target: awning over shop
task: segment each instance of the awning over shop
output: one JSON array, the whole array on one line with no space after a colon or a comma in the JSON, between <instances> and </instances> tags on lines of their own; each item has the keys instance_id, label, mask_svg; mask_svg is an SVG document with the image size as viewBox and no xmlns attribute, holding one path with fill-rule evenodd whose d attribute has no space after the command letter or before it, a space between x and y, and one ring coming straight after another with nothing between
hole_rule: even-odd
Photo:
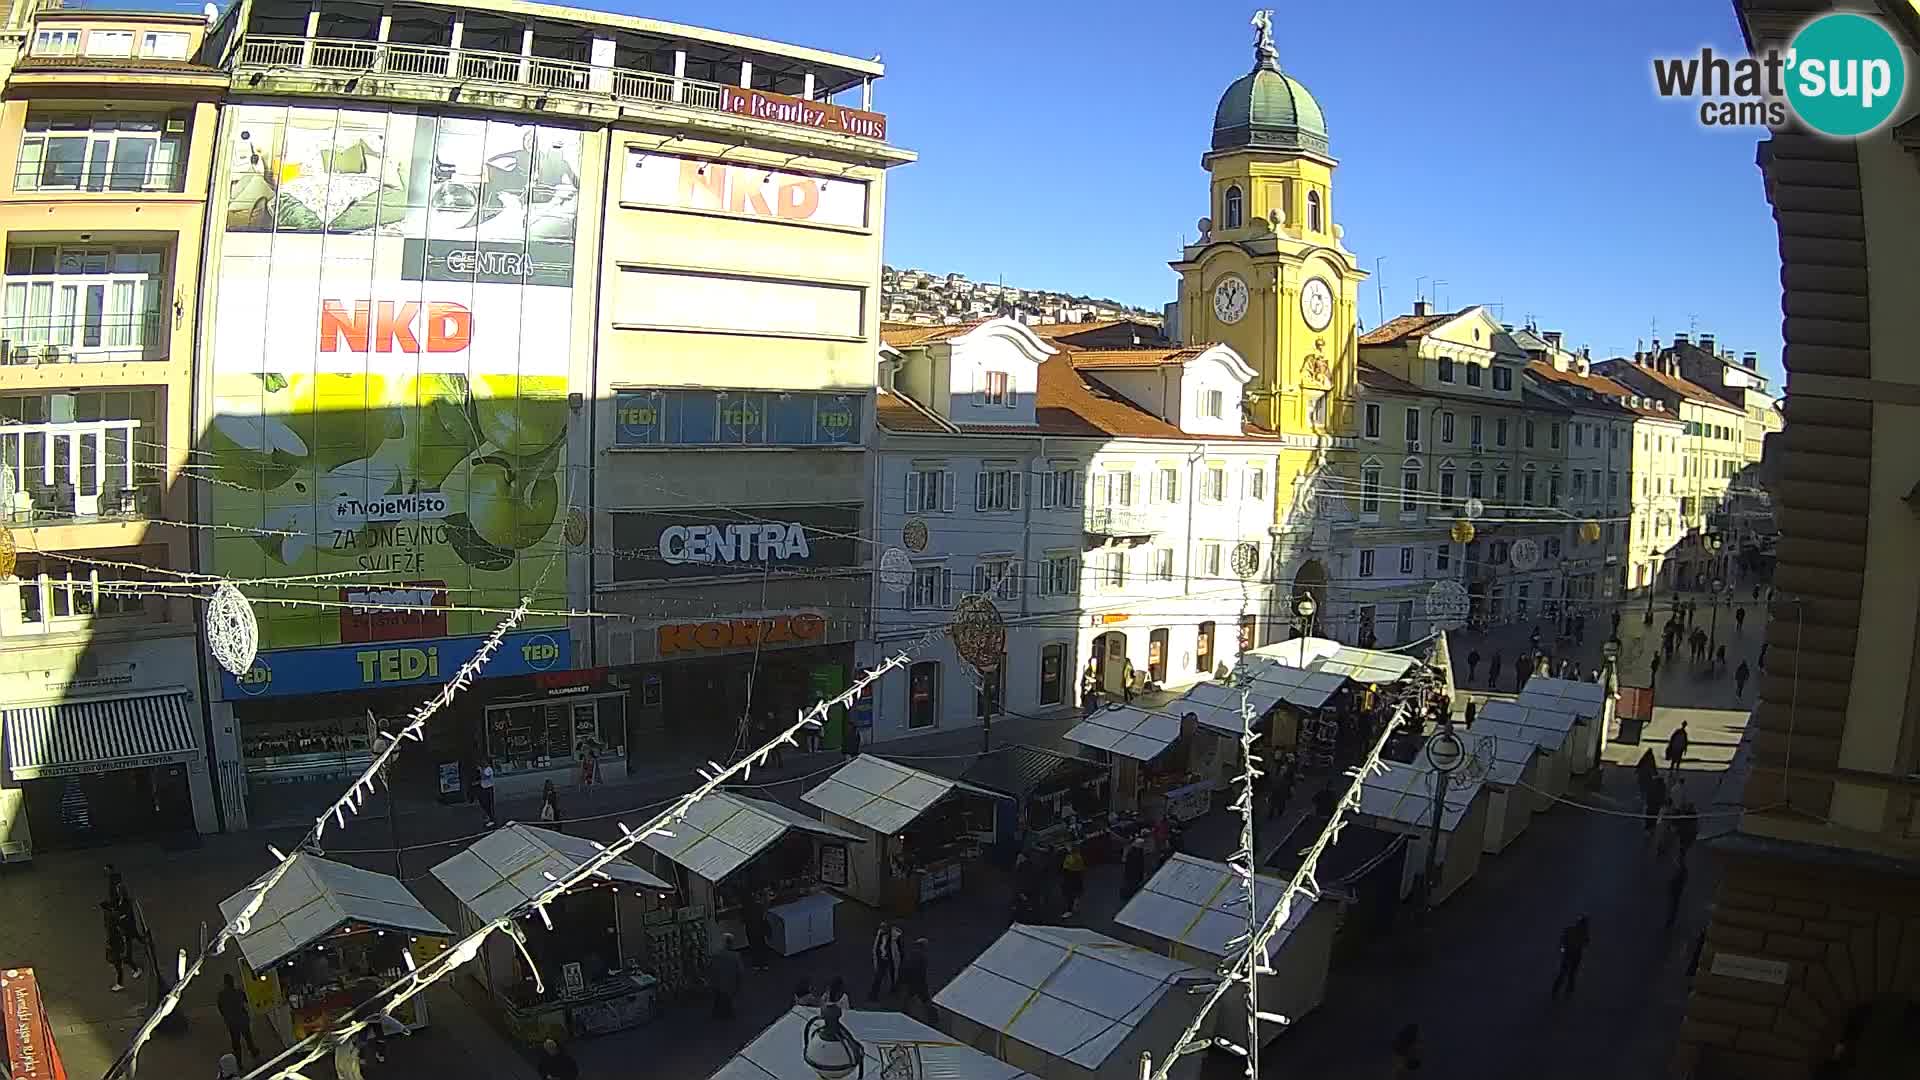
<instances>
[{"instance_id":1,"label":"awning over shop","mask_svg":"<svg viewBox=\"0 0 1920 1080\"><path fill-rule=\"evenodd\" d=\"M1362 781L1360 814L1408 826L1427 826L1431 824L1434 796L1437 779L1434 770L1423 762L1420 766L1388 762L1384 773L1368 776ZM1452 832L1463 819L1483 784L1481 779L1456 773L1450 781L1441 820L1442 832Z\"/></svg>"},{"instance_id":2,"label":"awning over shop","mask_svg":"<svg viewBox=\"0 0 1920 1080\"><path fill-rule=\"evenodd\" d=\"M1089 1070L1098 1070L1171 990L1184 982L1208 979L1213 974L1089 930L1077 928L1015 924L935 996L935 1004L992 1031Z\"/></svg>"},{"instance_id":3,"label":"awning over shop","mask_svg":"<svg viewBox=\"0 0 1920 1080\"><path fill-rule=\"evenodd\" d=\"M1065 734L1066 740L1143 762L1151 761L1178 740L1181 728L1178 712L1167 713L1151 712L1132 706L1120 706L1099 709Z\"/></svg>"},{"instance_id":4,"label":"awning over shop","mask_svg":"<svg viewBox=\"0 0 1920 1080\"><path fill-rule=\"evenodd\" d=\"M414 933L447 935L451 932L395 878L300 852L295 855L286 873L268 892L247 933L238 938L242 954L252 969L260 972L293 952L349 924ZM231 923L254 896L251 886L220 902L221 915Z\"/></svg>"},{"instance_id":5,"label":"awning over shop","mask_svg":"<svg viewBox=\"0 0 1920 1080\"><path fill-rule=\"evenodd\" d=\"M1481 713L1470 728L1460 732L1471 747L1476 737L1491 736L1504 745L1524 743L1538 748L1541 753L1551 754L1559 750L1566 742L1567 732L1556 728L1531 727Z\"/></svg>"},{"instance_id":6,"label":"awning over shop","mask_svg":"<svg viewBox=\"0 0 1920 1080\"><path fill-rule=\"evenodd\" d=\"M795 829L830 839L863 842L861 838L828 825L778 803L745 797L726 792L715 792L691 806L687 818L670 826L673 836L649 836L643 843L675 863L710 882L720 882Z\"/></svg>"},{"instance_id":7,"label":"awning over shop","mask_svg":"<svg viewBox=\"0 0 1920 1080\"><path fill-rule=\"evenodd\" d=\"M1320 709L1346 683L1346 676L1312 667L1302 669L1270 657L1248 656L1240 661L1246 667L1256 692L1263 692L1272 698L1305 709ZM1236 716L1231 729L1237 733L1240 725Z\"/></svg>"},{"instance_id":8,"label":"awning over shop","mask_svg":"<svg viewBox=\"0 0 1920 1080\"><path fill-rule=\"evenodd\" d=\"M1553 709L1571 713L1581 717L1596 718L1602 714L1606 691L1602 684L1540 676L1529 678L1516 700L1519 705Z\"/></svg>"},{"instance_id":9,"label":"awning over shop","mask_svg":"<svg viewBox=\"0 0 1920 1080\"><path fill-rule=\"evenodd\" d=\"M497 829L434 867L431 873L478 918L487 922L523 905L552 886L553 881L574 873L601 851L591 840L517 823ZM608 863L600 870L610 880L671 893L673 886L622 857Z\"/></svg>"},{"instance_id":10,"label":"awning over shop","mask_svg":"<svg viewBox=\"0 0 1920 1080\"><path fill-rule=\"evenodd\" d=\"M1114 919L1116 923L1152 936L1223 958L1233 949L1228 943L1246 933L1248 913L1244 888L1236 874L1224 863L1175 853L1135 895ZM1286 923L1268 945L1268 958L1276 955L1313 906L1306 895L1298 895ZM1286 884L1277 878L1262 875L1255 878L1256 900L1263 918L1279 901Z\"/></svg>"},{"instance_id":11,"label":"awning over shop","mask_svg":"<svg viewBox=\"0 0 1920 1080\"><path fill-rule=\"evenodd\" d=\"M1012 745L999 748L976 759L962 776L966 782L1015 799L1024 799L1047 788L1056 778L1077 770L1092 771L1095 767L1081 759L1030 746Z\"/></svg>"},{"instance_id":12,"label":"awning over shop","mask_svg":"<svg viewBox=\"0 0 1920 1080\"><path fill-rule=\"evenodd\" d=\"M1480 719L1495 720L1558 733L1562 741L1572 731L1577 719L1575 713L1558 706L1548 707L1538 704L1528 704L1517 701L1492 700L1483 705L1476 718L1476 729ZM1558 749L1558 741L1551 749Z\"/></svg>"},{"instance_id":13,"label":"awning over shop","mask_svg":"<svg viewBox=\"0 0 1920 1080\"><path fill-rule=\"evenodd\" d=\"M187 761L202 755L189 692L174 692L130 697L75 701L5 710L6 763L14 780L56 777Z\"/></svg>"},{"instance_id":14,"label":"awning over shop","mask_svg":"<svg viewBox=\"0 0 1920 1080\"><path fill-rule=\"evenodd\" d=\"M843 1015L842 1024L863 1047L868 1077L892 1077L901 1063L890 1047L909 1047L916 1069L898 1075L935 1080L1033 1080L1031 1075L960 1043L952 1037L898 1012L853 1010ZM819 1013L814 1007L794 1007L774 1022L714 1074L710 1080L818 1080L819 1074L804 1058L806 1024Z\"/></svg>"},{"instance_id":15,"label":"awning over shop","mask_svg":"<svg viewBox=\"0 0 1920 1080\"><path fill-rule=\"evenodd\" d=\"M1413 657L1396 653L1350 647L1328 639L1308 637L1270 644L1250 651L1249 656L1265 658L1287 666L1329 673L1360 683L1388 684L1404 678L1420 661Z\"/></svg>"},{"instance_id":16,"label":"awning over shop","mask_svg":"<svg viewBox=\"0 0 1920 1080\"><path fill-rule=\"evenodd\" d=\"M884 836L899 833L947 795L962 789L991 798L996 795L963 782L914 769L874 755L862 754L833 773L828 779L800 796L803 802L867 827Z\"/></svg>"},{"instance_id":17,"label":"awning over shop","mask_svg":"<svg viewBox=\"0 0 1920 1080\"><path fill-rule=\"evenodd\" d=\"M1237 736L1242 732L1242 692L1239 687L1218 682L1201 682L1192 687L1181 697L1164 706L1165 711L1179 717L1192 713L1200 725L1213 730ZM1283 688L1257 679L1246 690L1246 703L1257 719L1283 699ZM1331 684L1337 688L1338 680Z\"/></svg>"}]
</instances>

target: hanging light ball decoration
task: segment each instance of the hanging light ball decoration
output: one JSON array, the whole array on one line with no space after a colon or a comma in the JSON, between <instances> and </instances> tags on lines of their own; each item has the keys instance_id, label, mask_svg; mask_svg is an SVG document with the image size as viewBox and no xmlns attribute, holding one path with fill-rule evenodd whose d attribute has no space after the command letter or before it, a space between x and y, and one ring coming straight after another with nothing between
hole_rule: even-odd
<instances>
[{"instance_id":1,"label":"hanging light ball decoration","mask_svg":"<svg viewBox=\"0 0 1920 1080\"><path fill-rule=\"evenodd\" d=\"M255 661L258 645L258 631L257 622L249 601L239 589L230 583L222 583L207 606L207 637L210 651L223 670L236 677L246 674Z\"/></svg>"},{"instance_id":2,"label":"hanging light ball decoration","mask_svg":"<svg viewBox=\"0 0 1920 1080\"><path fill-rule=\"evenodd\" d=\"M1584 542L1591 543L1597 542L1602 534L1602 528L1598 522L1589 520L1581 525L1581 536Z\"/></svg>"},{"instance_id":3,"label":"hanging light ball decoration","mask_svg":"<svg viewBox=\"0 0 1920 1080\"><path fill-rule=\"evenodd\" d=\"M564 528L564 536L569 546L578 547L585 545L589 537L590 525L589 516L584 509L576 507L569 511Z\"/></svg>"},{"instance_id":4,"label":"hanging light ball decoration","mask_svg":"<svg viewBox=\"0 0 1920 1080\"><path fill-rule=\"evenodd\" d=\"M0 577L13 577L17 567L17 546L11 530L4 525L0 525ZM0 470L1 474L6 470Z\"/></svg>"},{"instance_id":5,"label":"hanging light ball decoration","mask_svg":"<svg viewBox=\"0 0 1920 1080\"><path fill-rule=\"evenodd\" d=\"M1476 530L1471 522L1462 519L1456 521L1452 526L1450 532L1450 538L1456 543L1464 544L1471 543L1476 534Z\"/></svg>"},{"instance_id":6,"label":"hanging light ball decoration","mask_svg":"<svg viewBox=\"0 0 1920 1080\"><path fill-rule=\"evenodd\" d=\"M928 524L923 518L914 517L905 522L902 528L902 542L907 549L916 553L926 551L930 540L930 530Z\"/></svg>"},{"instance_id":7,"label":"hanging light ball decoration","mask_svg":"<svg viewBox=\"0 0 1920 1080\"><path fill-rule=\"evenodd\" d=\"M903 593L911 586L914 574L914 569L907 552L900 548L890 547L883 553L879 565L879 579L882 586L892 593Z\"/></svg>"},{"instance_id":8,"label":"hanging light ball decoration","mask_svg":"<svg viewBox=\"0 0 1920 1080\"><path fill-rule=\"evenodd\" d=\"M1232 567L1236 575L1243 580L1251 579L1259 570L1259 545L1255 543L1242 543L1235 546L1232 552Z\"/></svg>"},{"instance_id":9,"label":"hanging light ball decoration","mask_svg":"<svg viewBox=\"0 0 1920 1080\"><path fill-rule=\"evenodd\" d=\"M949 631L959 657L976 671L984 673L997 669L1005 652L1007 631L1003 617L989 597L972 593L961 600L950 624Z\"/></svg>"}]
</instances>

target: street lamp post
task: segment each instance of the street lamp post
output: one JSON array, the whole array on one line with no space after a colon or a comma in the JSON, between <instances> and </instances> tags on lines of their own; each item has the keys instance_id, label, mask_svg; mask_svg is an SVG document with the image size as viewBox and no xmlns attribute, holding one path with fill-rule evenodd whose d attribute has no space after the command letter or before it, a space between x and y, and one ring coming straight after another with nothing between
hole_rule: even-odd
<instances>
[{"instance_id":1,"label":"street lamp post","mask_svg":"<svg viewBox=\"0 0 1920 1080\"><path fill-rule=\"evenodd\" d=\"M1710 653L1717 645L1717 617L1724 586L1723 579L1716 578L1711 582L1712 594L1712 620L1710 630Z\"/></svg>"},{"instance_id":2,"label":"street lamp post","mask_svg":"<svg viewBox=\"0 0 1920 1080\"><path fill-rule=\"evenodd\" d=\"M1295 606L1295 610L1303 627L1301 633L1299 650L1300 656L1298 666L1304 669L1305 663L1304 655L1306 640L1311 634L1316 605L1310 593L1301 597Z\"/></svg>"},{"instance_id":3,"label":"street lamp post","mask_svg":"<svg viewBox=\"0 0 1920 1080\"><path fill-rule=\"evenodd\" d=\"M1425 751L1428 762L1435 772L1434 795L1423 877L1422 900L1424 910L1431 912L1446 796L1449 789L1451 774L1464 763L1465 745L1455 732L1449 719L1443 722L1441 729L1428 740Z\"/></svg>"}]
</instances>

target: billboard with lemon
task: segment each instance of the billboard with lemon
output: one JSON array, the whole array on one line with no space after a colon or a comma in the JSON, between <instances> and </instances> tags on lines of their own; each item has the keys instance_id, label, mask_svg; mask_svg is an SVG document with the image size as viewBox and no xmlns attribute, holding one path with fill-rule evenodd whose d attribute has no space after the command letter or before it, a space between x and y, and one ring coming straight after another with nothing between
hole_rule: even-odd
<instances>
[{"instance_id":1,"label":"billboard with lemon","mask_svg":"<svg viewBox=\"0 0 1920 1080\"><path fill-rule=\"evenodd\" d=\"M567 464L574 262L582 141L577 129L404 112L254 105L233 107L227 118L222 244L209 417L196 472L209 479L215 520L231 528L212 541L215 572L232 580L305 579L285 596L325 600L326 606L256 604L269 671L277 650L479 635L491 630L499 615L457 608L510 608L531 591L538 607L564 608L570 496ZM331 666L372 686L403 666L344 662ZM529 630L559 621L529 619Z\"/></svg>"}]
</instances>

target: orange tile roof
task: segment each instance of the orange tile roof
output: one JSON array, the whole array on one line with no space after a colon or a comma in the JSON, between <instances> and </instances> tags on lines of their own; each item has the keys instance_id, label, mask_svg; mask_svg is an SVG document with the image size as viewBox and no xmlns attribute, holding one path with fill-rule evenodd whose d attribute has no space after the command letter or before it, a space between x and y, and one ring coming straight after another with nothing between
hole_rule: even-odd
<instances>
[{"instance_id":1,"label":"orange tile roof","mask_svg":"<svg viewBox=\"0 0 1920 1080\"><path fill-rule=\"evenodd\" d=\"M1723 397L1683 377L1638 364L1623 358L1616 359L1604 362L1612 367L1629 370L1682 397L1692 399L1700 403L1712 405L1731 412L1743 412Z\"/></svg>"},{"instance_id":2,"label":"orange tile roof","mask_svg":"<svg viewBox=\"0 0 1920 1080\"><path fill-rule=\"evenodd\" d=\"M1028 323L1028 328L1038 336L1050 340L1060 337L1068 337L1128 323L1136 323L1140 320L1118 318L1085 322Z\"/></svg>"},{"instance_id":3,"label":"orange tile roof","mask_svg":"<svg viewBox=\"0 0 1920 1080\"><path fill-rule=\"evenodd\" d=\"M1156 367L1183 363L1199 355L1213 346L1201 346L1136 348L1130 349L1068 349L1064 351L1075 368L1084 369Z\"/></svg>"},{"instance_id":4,"label":"orange tile roof","mask_svg":"<svg viewBox=\"0 0 1920 1080\"><path fill-rule=\"evenodd\" d=\"M986 320L977 320L956 324L927 325L912 323L881 323L881 337L884 343L899 348L908 348L944 340L961 335L981 325Z\"/></svg>"},{"instance_id":5,"label":"orange tile roof","mask_svg":"<svg viewBox=\"0 0 1920 1080\"><path fill-rule=\"evenodd\" d=\"M1460 315L1465 311L1459 312L1399 316L1360 336L1358 340L1361 345L1391 344L1406 338L1423 336L1431 329Z\"/></svg>"},{"instance_id":6,"label":"orange tile roof","mask_svg":"<svg viewBox=\"0 0 1920 1080\"><path fill-rule=\"evenodd\" d=\"M878 424L890 431L904 433L947 433L954 430L953 426L902 395L886 390L879 390L876 395L875 419Z\"/></svg>"},{"instance_id":7,"label":"orange tile roof","mask_svg":"<svg viewBox=\"0 0 1920 1080\"><path fill-rule=\"evenodd\" d=\"M223 69L187 60L139 57L39 56L28 56L21 59L14 69L21 72L44 71L96 71L104 73L152 73L183 74L222 77L226 74Z\"/></svg>"},{"instance_id":8,"label":"orange tile roof","mask_svg":"<svg viewBox=\"0 0 1920 1080\"><path fill-rule=\"evenodd\" d=\"M1419 395L1423 393L1419 388L1391 374L1372 365L1363 362L1358 365L1358 379L1361 385L1372 389L1403 394Z\"/></svg>"}]
</instances>

